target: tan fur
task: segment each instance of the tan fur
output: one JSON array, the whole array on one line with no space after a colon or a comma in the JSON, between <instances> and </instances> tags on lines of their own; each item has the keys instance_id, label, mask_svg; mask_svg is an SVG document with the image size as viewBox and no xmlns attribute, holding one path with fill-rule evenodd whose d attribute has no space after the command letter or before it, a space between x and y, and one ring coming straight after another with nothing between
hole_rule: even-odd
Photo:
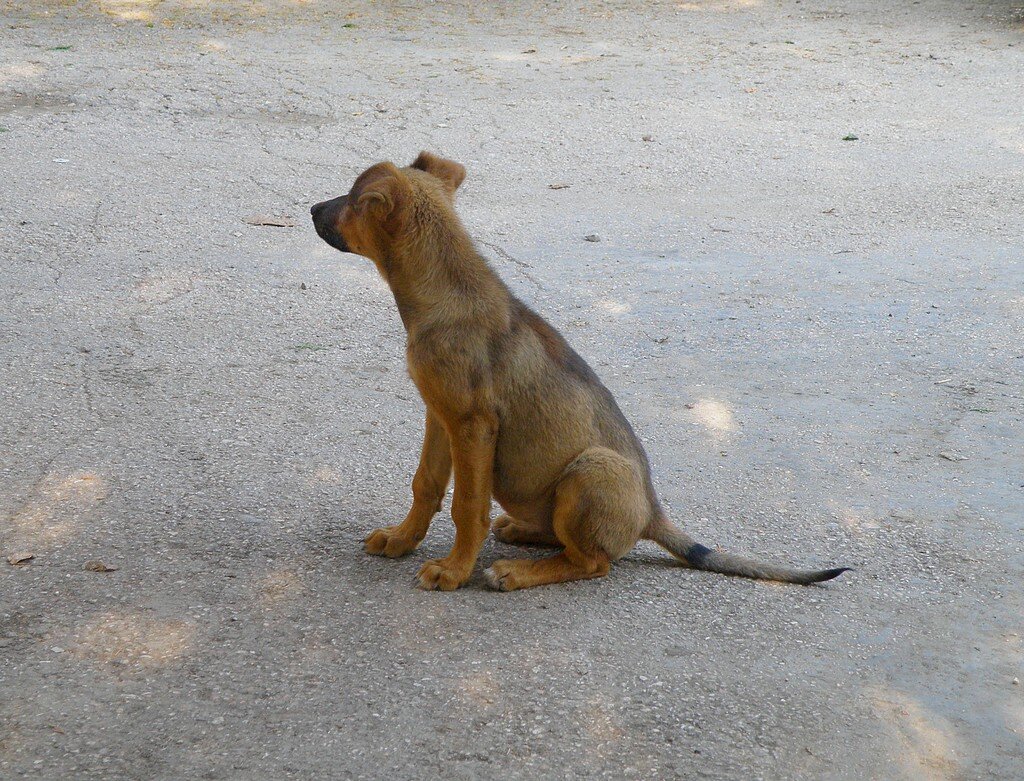
<instances>
[{"instance_id":1,"label":"tan fur","mask_svg":"<svg viewBox=\"0 0 1024 781\"><path fill-rule=\"evenodd\" d=\"M365 540L366 552L395 558L417 548L442 502L453 471L455 479L452 515L457 531L450 555L424 564L418 575L422 588L449 590L466 583L488 532L492 496L507 512L495 523L495 533L505 542L558 545L563 551L543 560L497 560L487 572L492 586L505 590L601 576L642 537L654 539L691 566L742 575L803 582L832 578L838 571L806 572L765 565L703 548L669 523L656 498L645 452L607 389L554 328L512 295L475 248L453 209L453 197L466 172L460 164L423 152L407 169L381 162L362 172L347 195L312 207L316 231L334 247L371 258L392 290L407 333L408 370L427 407L424 442L413 484L413 504L403 523L374 531Z\"/></svg>"}]
</instances>

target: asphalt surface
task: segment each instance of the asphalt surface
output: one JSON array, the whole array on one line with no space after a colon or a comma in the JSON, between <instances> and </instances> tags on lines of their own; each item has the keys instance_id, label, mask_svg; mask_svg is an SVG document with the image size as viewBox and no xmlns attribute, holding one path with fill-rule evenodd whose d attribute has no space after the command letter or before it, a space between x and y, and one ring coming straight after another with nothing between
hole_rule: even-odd
<instances>
[{"instance_id":1,"label":"asphalt surface","mask_svg":"<svg viewBox=\"0 0 1024 781\"><path fill-rule=\"evenodd\" d=\"M98 3L0 2L0 777L60 779L480 778L949 779L1019 778L1024 761L1024 540L1024 134L1024 11L1010 2L739 2L551 4L188 3L114 0ZM655 547L640 546L604 579L507 594L488 591L481 574L457 593L423 593L412 584L422 559L446 554L454 533L446 508L418 553L397 562L363 555L362 536L405 515L421 432L422 406L404 370L402 325L371 263L330 250L308 225L308 204L344 192L359 170L381 158L407 164L421 148L456 158L470 170L458 206L472 234L512 287L557 325L611 387L649 450L661 496L676 518L705 543L807 566L848 565L856 570L823 587L780 586L687 571ZM539 553L488 542L480 561Z\"/></svg>"}]
</instances>

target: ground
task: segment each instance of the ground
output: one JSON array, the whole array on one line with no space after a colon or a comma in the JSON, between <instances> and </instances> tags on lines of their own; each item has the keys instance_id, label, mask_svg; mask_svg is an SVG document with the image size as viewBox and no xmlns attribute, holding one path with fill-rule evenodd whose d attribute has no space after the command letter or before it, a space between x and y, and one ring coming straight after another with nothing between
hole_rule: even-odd
<instances>
[{"instance_id":1,"label":"ground","mask_svg":"<svg viewBox=\"0 0 1024 781\"><path fill-rule=\"evenodd\" d=\"M1007 2L802 2L384 3L18 2L0 2L0 552L0 777L61 779L284 778L485 778L940 779L1017 777L1024 761L1024 598L1024 134L1024 10ZM561 329L615 393L648 449L661 495L673 517L704 543L806 566L855 567L825 587L779 586L691 571L645 543L599 580L507 594L487 590L481 571L458 593L425 593L412 583L422 560L446 553L454 534L446 506L419 552L398 562L364 556L359 542L370 529L402 519L408 506L424 411L403 366L404 334L387 289L367 260L334 252L311 231L308 205L344 192L360 169L380 159L407 163L426 148L467 165L458 210L481 248L513 288ZM488 541L480 561L538 554Z\"/></svg>"}]
</instances>

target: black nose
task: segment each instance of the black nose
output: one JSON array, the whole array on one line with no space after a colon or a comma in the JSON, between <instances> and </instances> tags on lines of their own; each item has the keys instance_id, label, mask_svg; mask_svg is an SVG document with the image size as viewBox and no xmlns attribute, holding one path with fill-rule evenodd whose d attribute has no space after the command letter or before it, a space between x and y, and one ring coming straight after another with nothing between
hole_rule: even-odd
<instances>
[{"instance_id":1,"label":"black nose","mask_svg":"<svg viewBox=\"0 0 1024 781\"><path fill-rule=\"evenodd\" d=\"M323 240L333 247L343 252L350 251L344 239L337 230L335 223L338 215L339 205L343 203L345 196L331 200L320 202L311 206L310 211L315 231Z\"/></svg>"}]
</instances>

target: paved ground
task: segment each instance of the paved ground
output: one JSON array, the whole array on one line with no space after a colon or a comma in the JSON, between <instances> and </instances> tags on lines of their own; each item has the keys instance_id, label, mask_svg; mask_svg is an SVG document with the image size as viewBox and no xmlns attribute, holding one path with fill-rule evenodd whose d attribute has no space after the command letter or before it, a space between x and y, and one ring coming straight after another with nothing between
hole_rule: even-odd
<instances>
[{"instance_id":1,"label":"paved ground","mask_svg":"<svg viewBox=\"0 0 1024 781\"><path fill-rule=\"evenodd\" d=\"M0 552L35 554L20 566L0 562L0 778L590 778L1017 778L1023 761L1024 271L1024 11L1010 2L743 2L538 4L367 4L154 2L40 3L0 2ZM649 448L664 501L705 542L807 565L850 564L856 571L825 587L784 587L685 571L655 548L639 548L603 580L505 595L486 591L481 576L454 595L416 591L412 578L423 558L446 553L453 530L443 514L419 553L398 563L363 556L358 542L369 529L404 516L423 412L402 364L403 333L387 291L368 263L330 251L307 225L308 204L346 190L354 174L378 158L409 162L422 147L453 156L470 169L459 207L474 236L512 286L557 324L613 388ZM293 217L293 228L247 225L254 215ZM489 542L481 560L531 553ZM118 570L86 571L94 559Z\"/></svg>"}]
</instances>

